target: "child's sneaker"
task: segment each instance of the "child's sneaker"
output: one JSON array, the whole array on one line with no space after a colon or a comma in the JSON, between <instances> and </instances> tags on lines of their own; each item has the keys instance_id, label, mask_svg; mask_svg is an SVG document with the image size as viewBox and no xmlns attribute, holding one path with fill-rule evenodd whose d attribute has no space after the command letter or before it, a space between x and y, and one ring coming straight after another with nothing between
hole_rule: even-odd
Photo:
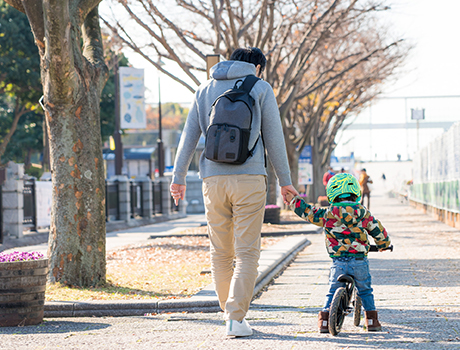
<instances>
[{"instance_id":1,"label":"child's sneaker","mask_svg":"<svg viewBox=\"0 0 460 350\"><path fill-rule=\"evenodd\" d=\"M329 324L329 312L320 311L318 315L318 326L320 333L329 333L328 322Z\"/></svg>"},{"instance_id":2,"label":"child's sneaker","mask_svg":"<svg viewBox=\"0 0 460 350\"><path fill-rule=\"evenodd\" d=\"M247 321L244 318L242 321L230 320L226 321L226 328L227 336L233 336L240 337L249 336L253 334L253 332Z\"/></svg>"},{"instance_id":3,"label":"child's sneaker","mask_svg":"<svg viewBox=\"0 0 460 350\"><path fill-rule=\"evenodd\" d=\"M381 331L382 329L381 325L378 320L378 316L377 311L365 311L364 329L368 331Z\"/></svg>"}]
</instances>

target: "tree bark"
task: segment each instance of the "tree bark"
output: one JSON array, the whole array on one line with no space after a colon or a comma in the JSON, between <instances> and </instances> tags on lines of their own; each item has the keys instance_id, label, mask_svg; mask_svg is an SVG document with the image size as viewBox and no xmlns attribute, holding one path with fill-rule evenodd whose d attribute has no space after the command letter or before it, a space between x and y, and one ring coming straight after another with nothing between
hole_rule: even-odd
<instances>
[{"instance_id":1,"label":"tree bark","mask_svg":"<svg viewBox=\"0 0 460 350\"><path fill-rule=\"evenodd\" d=\"M56 41L55 54L48 57L51 69L44 69L42 76L44 87L49 94L45 94L50 147L51 168L53 185L53 201L48 255L50 260L50 282L59 282L72 285L85 286L97 285L105 282L106 275L105 224L105 185L101 142L99 110L100 96L106 73L97 42L102 43L96 9L88 15L83 26L85 58L78 55L79 28L74 27L69 31L70 21L63 22L66 28L60 28L67 36L61 36ZM55 8L49 8L48 15L55 16ZM62 80L58 77L68 75L68 79ZM66 50L59 49L70 43ZM52 44L53 38L46 40ZM67 16L64 11L61 16Z\"/></svg>"},{"instance_id":2,"label":"tree bark","mask_svg":"<svg viewBox=\"0 0 460 350\"><path fill-rule=\"evenodd\" d=\"M105 218L105 185L99 112L100 96L108 75L108 71L103 59L102 41L99 24L97 4L99 0L83 0L76 2L57 0L45 0L41 2L26 0L19 3L23 6L18 8L27 14L41 57L41 75L43 87L46 124L49 141L53 194L48 254L50 270L48 278L51 283L60 282L66 285L83 286L94 286L105 282L106 276L105 239L106 235ZM11 0L13 7L18 1Z\"/></svg>"},{"instance_id":3,"label":"tree bark","mask_svg":"<svg viewBox=\"0 0 460 350\"><path fill-rule=\"evenodd\" d=\"M322 178L326 168L322 165L322 161L323 155L319 150L318 144L312 144L312 152L313 174L313 185L311 186L310 193L311 201L316 202L319 196L325 196L326 192L325 187L322 182Z\"/></svg>"}]
</instances>

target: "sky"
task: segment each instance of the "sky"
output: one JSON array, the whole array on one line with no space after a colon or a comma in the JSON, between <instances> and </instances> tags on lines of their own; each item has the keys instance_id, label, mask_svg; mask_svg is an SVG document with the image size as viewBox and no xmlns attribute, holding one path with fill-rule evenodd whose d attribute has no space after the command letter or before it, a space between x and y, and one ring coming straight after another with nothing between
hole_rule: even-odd
<instances>
[{"instance_id":1,"label":"sky","mask_svg":"<svg viewBox=\"0 0 460 350\"><path fill-rule=\"evenodd\" d=\"M394 0L390 5L392 10L384 14L382 20L390 26L395 34L409 41L414 47L397 79L384 85L382 98L376 101L353 120L355 124L367 125L395 123L417 123L410 119L410 109L425 109L425 120L420 121L420 126L425 122L460 121L460 112L458 108L460 101L460 50L457 38L460 33L460 21L458 17L460 6L460 0ZM338 133L336 140L337 145L335 153L338 156L347 156L353 151L356 158L367 161L378 161L396 160L399 153L402 160L412 159L415 152L443 133L445 129L420 127L417 133L417 128L409 129L383 129L369 128L361 130L348 130ZM137 68L144 68L146 87L146 103L157 104L159 79L161 88L161 102L191 103L193 94L176 82L163 75L159 75L155 68L143 59L134 54L127 53L130 63ZM207 78L203 73L199 78L203 81Z\"/></svg>"},{"instance_id":2,"label":"sky","mask_svg":"<svg viewBox=\"0 0 460 350\"><path fill-rule=\"evenodd\" d=\"M336 138L337 147L335 152L337 156L345 156L353 152L357 158L364 160L396 160L399 153L402 160L411 159L416 151L424 147L444 132L444 128L421 128L423 122L433 122L460 121L460 113L458 106L460 102L460 67L458 58L460 53L456 38L460 30L460 22L457 17L460 10L460 0L441 0L435 1L419 0L415 1L401 0L392 5L392 15L388 20L394 23L393 30L409 41L415 46L397 80L384 85L382 98L374 102L355 119L353 123L368 124L407 123L417 124L411 118L411 109L425 109L425 120L420 121L419 132L416 128L410 129L384 129L350 130L344 132Z\"/></svg>"}]
</instances>

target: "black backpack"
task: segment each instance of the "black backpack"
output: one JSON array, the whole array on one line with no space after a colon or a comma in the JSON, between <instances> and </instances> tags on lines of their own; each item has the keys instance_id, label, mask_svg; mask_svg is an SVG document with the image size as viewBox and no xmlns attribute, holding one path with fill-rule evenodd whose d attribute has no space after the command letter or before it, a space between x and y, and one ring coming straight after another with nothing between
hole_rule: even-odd
<instances>
[{"instance_id":1,"label":"black backpack","mask_svg":"<svg viewBox=\"0 0 460 350\"><path fill-rule=\"evenodd\" d=\"M206 131L205 156L209 160L220 163L235 164L233 165L243 164L248 158L252 156L259 139L257 139L253 148L249 151L249 141L253 116L253 107L255 102L249 93L256 82L260 79L253 75L248 75L243 82L239 79L232 89L226 91L215 100L211 108L210 115L210 124ZM237 85L242 82L241 87Z\"/></svg>"}]
</instances>

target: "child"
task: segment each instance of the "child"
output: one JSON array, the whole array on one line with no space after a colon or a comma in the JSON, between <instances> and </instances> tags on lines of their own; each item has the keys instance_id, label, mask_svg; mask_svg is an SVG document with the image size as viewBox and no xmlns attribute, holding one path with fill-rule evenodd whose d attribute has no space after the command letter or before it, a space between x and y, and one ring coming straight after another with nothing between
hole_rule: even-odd
<instances>
[{"instance_id":1,"label":"child","mask_svg":"<svg viewBox=\"0 0 460 350\"><path fill-rule=\"evenodd\" d=\"M345 273L353 275L365 312L365 328L369 331L380 331L381 329L374 303L371 284L371 279L367 257L369 246L368 234L372 236L379 250L387 249L390 245L390 240L384 227L365 207L360 204L361 194L360 186L353 174L341 173L334 176L329 180L326 191L331 207L327 208L316 208L306 203L298 196L294 197L291 195L287 198L290 202L291 207L298 216L305 219L318 226L324 227L326 236L325 240L328 253L333 261L329 281L329 289L323 310L319 312L318 326L321 333L328 333L329 309L335 290L345 284L337 281L338 276Z\"/></svg>"}]
</instances>

